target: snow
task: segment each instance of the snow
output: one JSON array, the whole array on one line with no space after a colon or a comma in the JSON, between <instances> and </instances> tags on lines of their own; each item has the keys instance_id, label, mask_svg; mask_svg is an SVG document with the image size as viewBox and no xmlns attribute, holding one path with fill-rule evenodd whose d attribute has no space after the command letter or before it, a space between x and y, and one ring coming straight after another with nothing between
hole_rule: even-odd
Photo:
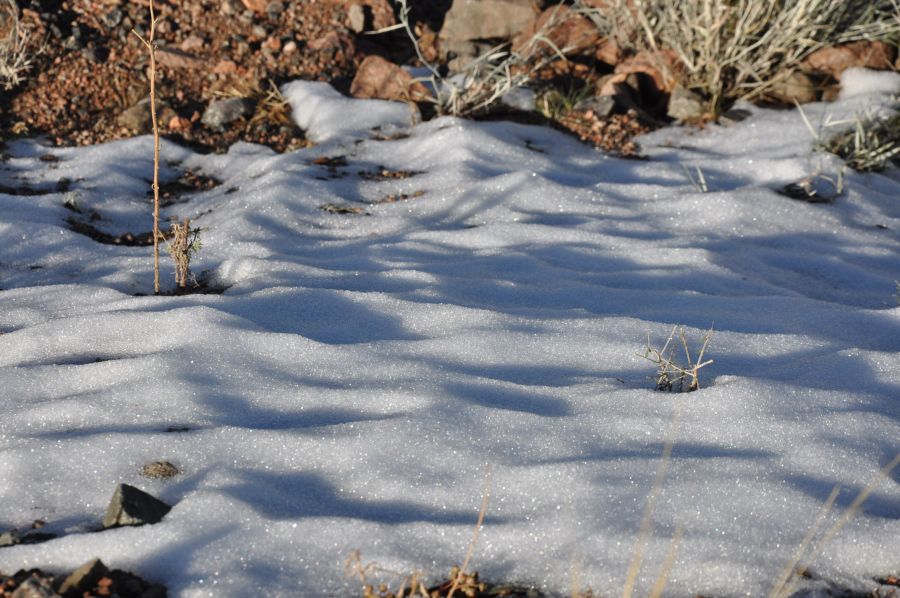
<instances>
[{"instance_id":1,"label":"snow","mask_svg":"<svg viewBox=\"0 0 900 598\"><path fill-rule=\"evenodd\" d=\"M675 450L655 506L637 593L649 592L678 525L685 530L665 593L673 595L767 595L835 484L842 490L826 522L831 525L870 482L872 496L811 565L810 592L828 582L872 590L875 577L898 574L900 474L878 475L900 447L900 314L894 281L900 280L900 186L894 174L846 174L846 193L829 206L791 200L776 190L809 175L838 176L840 159L817 152L800 112L750 109L749 119L731 126L663 129L641 139L647 161L614 159L547 128L443 118L410 127L406 106L341 98L319 83L292 83L284 89L299 122L321 145L285 155L240 143L222 155L201 155L164 142L165 180L188 168L223 182L164 208L164 217L189 217L202 228L203 247L192 267L228 289L220 295L153 296L149 248L105 245L70 230L65 219L101 215L92 225L111 234L148 230L152 139L146 137L86 148L58 149L31 140L8 143L0 185L28 185L37 195L0 195L0 415L0 531L44 519L57 540L0 549L0 571L72 569L93 557L167 585L172 596L357 595L359 581L344 577L343 562L354 550L384 568L438 578L463 560L482 500L485 464L492 465L490 504L472 563L485 579L518 581L567 595L573 568L599 596L621 592L664 445L672 434ZM692 343L711 326L715 331L699 393L669 394L653 391L653 365L639 357L648 341L659 348L674 324L684 324ZM158 525L96 531L116 483L137 485L175 507ZM894 74L845 77L845 100L803 107L810 123L848 118L865 106L889 106ZM170 481L141 478L141 465L164 458L183 471ZM366 215L339 215L318 209L325 203L363 207ZM384 170L413 172L408 178L360 178ZM314 164L314 158L346 156L347 166ZM709 192L690 182L700 168ZM392 203L372 203L388 195L411 197ZM72 180L70 191L56 191L59 178Z\"/></svg>"}]
</instances>

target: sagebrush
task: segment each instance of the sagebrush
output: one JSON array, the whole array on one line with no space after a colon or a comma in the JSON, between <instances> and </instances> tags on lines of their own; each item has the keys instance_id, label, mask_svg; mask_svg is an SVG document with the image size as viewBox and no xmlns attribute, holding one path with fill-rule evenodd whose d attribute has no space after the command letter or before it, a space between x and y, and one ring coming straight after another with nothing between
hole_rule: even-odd
<instances>
[{"instance_id":1,"label":"sagebrush","mask_svg":"<svg viewBox=\"0 0 900 598\"><path fill-rule=\"evenodd\" d=\"M824 47L860 40L881 40L896 44L900 39L900 13L896 0L697 0L690 2L679 0L608 0L606 9L582 7L581 11L592 19L603 34L614 39L622 51L633 54L647 51L671 86L678 85L700 93L708 100L710 111L715 114L737 99L760 99L780 82L788 78L808 55Z\"/></svg>"}]
</instances>

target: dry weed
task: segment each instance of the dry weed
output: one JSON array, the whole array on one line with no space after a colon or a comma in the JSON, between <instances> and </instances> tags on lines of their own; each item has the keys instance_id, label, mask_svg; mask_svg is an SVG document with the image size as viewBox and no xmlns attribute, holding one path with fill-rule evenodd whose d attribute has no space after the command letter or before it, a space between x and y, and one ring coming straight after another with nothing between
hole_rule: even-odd
<instances>
[{"instance_id":1,"label":"dry weed","mask_svg":"<svg viewBox=\"0 0 900 598\"><path fill-rule=\"evenodd\" d=\"M711 359L704 361L704 357L713 336L713 330L709 329L701 338L701 344L696 359L691 354L684 327L674 326L662 349L656 349L651 346L649 336L645 350L641 357L650 361L658 366L655 378L656 390L671 392L690 392L700 389L699 370L714 362ZM678 355L682 350L684 354L683 362Z\"/></svg>"},{"instance_id":2,"label":"dry weed","mask_svg":"<svg viewBox=\"0 0 900 598\"><path fill-rule=\"evenodd\" d=\"M21 84L32 66L35 57L41 53L41 47L34 51L31 47L29 31L20 23L17 3L13 0L5 0L0 5L0 87L9 90Z\"/></svg>"}]
</instances>

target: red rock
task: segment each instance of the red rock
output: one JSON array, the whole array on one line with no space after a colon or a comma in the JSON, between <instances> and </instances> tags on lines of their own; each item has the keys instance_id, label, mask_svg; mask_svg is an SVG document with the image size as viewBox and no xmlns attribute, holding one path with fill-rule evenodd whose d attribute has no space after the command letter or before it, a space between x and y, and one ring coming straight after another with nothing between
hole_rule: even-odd
<instances>
[{"instance_id":1,"label":"red rock","mask_svg":"<svg viewBox=\"0 0 900 598\"><path fill-rule=\"evenodd\" d=\"M160 48L156 50L156 60L160 66L177 69L192 69L199 70L206 66L205 61L181 50L166 48Z\"/></svg>"},{"instance_id":2,"label":"red rock","mask_svg":"<svg viewBox=\"0 0 900 598\"><path fill-rule=\"evenodd\" d=\"M195 50L202 49L204 42L203 38L195 35L190 35L182 41L180 45L180 49L186 52L189 52Z\"/></svg>"},{"instance_id":3,"label":"red rock","mask_svg":"<svg viewBox=\"0 0 900 598\"><path fill-rule=\"evenodd\" d=\"M423 83L417 81L405 70L401 67L375 55L370 55L361 64L351 85L350 91L353 96L359 98L370 98L405 101L420 101L430 96Z\"/></svg>"},{"instance_id":4,"label":"red rock","mask_svg":"<svg viewBox=\"0 0 900 598\"><path fill-rule=\"evenodd\" d=\"M600 37L597 28L592 21L583 16L573 14L568 7L560 5L551 7L545 10L529 24L513 39L513 51L521 51L537 33L541 33L549 39L556 47L567 55L576 55L595 47ZM549 47L547 51L554 52Z\"/></svg>"},{"instance_id":5,"label":"red rock","mask_svg":"<svg viewBox=\"0 0 900 598\"><path fill-rule=\"evenodd\" d=\"M823 48L809 55L802 65L804 69L831 75L838 79L843 70L853 67L861 67L879 70L885 70L892 69L897 53L896 48L884 42L878 41L859 41L833 47Z\"/></svg>"},{"instance_id":6,"label":"red rock","mask_svg":"<svg viewBox=\"0 0 900 598\"><path fill-rule=\"evenodd\" d=\"M625 82L630 75L643 74L650 77L658 91L667 93L672 91L676 85L674 74L678 72L679 66L677 55L671 51L664 51L656 55L652 55L648 52L641 52L618 63L612 76L604 80L598 95L617 95L616 86Z\"/></svg>"},{"instance_id":7,"label":"red rock","mask_svg":"<svg viewBox=\"0 0 900 598\"><path fill-rule=\"evenodd\" d=\"M237 65L234 61L228 60L222 60L213 67L212 72L218 74L235 74L237 71Z\"/></svg>"},{"instance_id":8,"label":"red rock","mask_svg":"<svg viewBox=\"0 0 900 598\"><path fill-rule=\"evenodd\" d=\"M253 13L261 14L265 13L268 0L241 0L241 3L249 10L255 12Z\"/></svg>"}]
</instances>

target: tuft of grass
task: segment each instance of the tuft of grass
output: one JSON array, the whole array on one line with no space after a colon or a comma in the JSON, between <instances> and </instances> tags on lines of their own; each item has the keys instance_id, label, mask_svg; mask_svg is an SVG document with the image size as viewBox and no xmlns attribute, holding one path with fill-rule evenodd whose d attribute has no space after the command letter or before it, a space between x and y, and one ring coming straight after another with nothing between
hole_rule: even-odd
<instances>
[{"instance_id":1,"label":"tuft of grass","mask_svg":"<svg viewBox=\"0 0 900 598\"><path fill-rule=\"evenodd\" d=\"M33 51L29 43L30 37L28 30L23 27L19 20L18 6L15 0L5 0L0 5L0 35L4 35L0 39L0 87L9 90L21 84L32 67L35 57L40 54L41 50Z\"/></svg>"},{"instance_id":2,"label":"tuft of grass","mask_svg":"<svg viewBox=\"0 0 900 598\"><path fill-rule=\"evenodd\" d=\"M593 88L589 85L578 85L571 81L567 87L548 86L539 92L535 106L539 113L549 120L560 121L580 103L593 95Z\"/></svg>"},{"instance_id":3,"label":"tuft of grass","mask_svg":"<svg viewBox=\"0 0 900 598\"><path fill-rule=\"evenodd\" d=\"M873 114L859 115L854 120L831 122L828 126L852 125L848 128L820 142L821 148L842 158L850 168L860 172L877 172L885 170L900 159L900 112L885 118Z\"/></svg>"},{"instance_id":4,"label":"tuft of grass","mask_svg":"<svg viewBox=\"0 0 900 598\"><path fill-rule=\"evenodd\" d=\"M655 376L656 390L671 392L688 392L699 390L700 386L699 373L700 369L715 362L711 359L704 361L704 357L712 338L714 332L712 327L702 335L700 347L695 358L691 354L684 327L675 325L662 348L658 350L652 346L648 335L647 345L641 357L657 365L657 371Z\"/></svg>"},{"instance_id":5,"label":"tuft of grass","mask_svg":"<svg viewBox=\"0 0 900 598\"><path fill-rule=\"evenodd\" d=\"M702 94L707 98L711 114L718 115L736 99L762 99L779 83L789 77L808 55L824 47L859 40L881 40L896 44L900 37L900 11L895 0L873 0L869 2L838 0L696 0L692 2L677 0L609 0L605 9L582 8L604 35L610 35L623 51L630 53L648 52L665 78L673 85L677 84Z\"/></svg>"}]
</instances>

